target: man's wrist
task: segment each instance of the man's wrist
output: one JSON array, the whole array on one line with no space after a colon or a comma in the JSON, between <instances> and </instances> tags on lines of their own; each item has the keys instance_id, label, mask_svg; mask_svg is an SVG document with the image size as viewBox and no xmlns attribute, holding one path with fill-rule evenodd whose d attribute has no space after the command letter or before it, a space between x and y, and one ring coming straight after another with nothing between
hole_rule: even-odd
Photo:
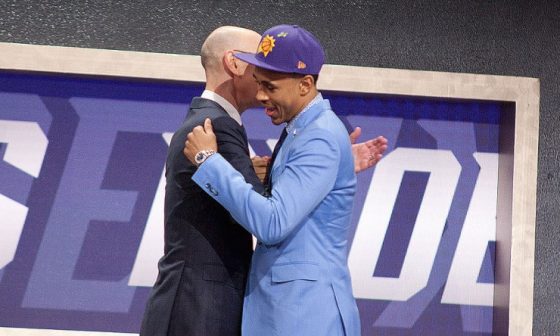
<instances>
[{"instance_id":1,"label":"man's wrist","mask_svg":"<svg viewBox=\"0 0 560 336\"><path fill-rule=\"evenodd\" d=\"M196 165L199 166L203 163L212 155L216 153L214 150L210 150L206 149L208 150L202 150L196 153L195 157L194 158Z\"/></svg>"}]
</instances>

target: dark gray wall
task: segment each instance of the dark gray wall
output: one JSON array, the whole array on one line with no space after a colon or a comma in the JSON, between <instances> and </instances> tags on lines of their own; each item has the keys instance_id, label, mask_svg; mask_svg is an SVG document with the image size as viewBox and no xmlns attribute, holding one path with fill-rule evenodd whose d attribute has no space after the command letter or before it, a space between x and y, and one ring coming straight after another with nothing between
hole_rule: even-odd
<instances>
[{"instance_id":1,"label":"dark gray wall","mask_svg":"<svg viewBox=\"0 0 560 336\"><path fill-rule=\"evenodd\" d=\"M560 157L560 139L557 130L560 126L559 95L560 73L558 63L560 52L560 2L554 1L366 1L299 1L287 0L250 2L246 1L109 1L1 0L0 5L0 41L7 42L172 53L198 54L202 41L209 32L221 25L239 25L261 32L271 26L282 23L297 23L315 33L326 49L328 63L378 67L535 77L541 80L540 137L537 212L534 314L534 335L560 335L560 184L558 164Z\"/></svg>"}]
</instances>

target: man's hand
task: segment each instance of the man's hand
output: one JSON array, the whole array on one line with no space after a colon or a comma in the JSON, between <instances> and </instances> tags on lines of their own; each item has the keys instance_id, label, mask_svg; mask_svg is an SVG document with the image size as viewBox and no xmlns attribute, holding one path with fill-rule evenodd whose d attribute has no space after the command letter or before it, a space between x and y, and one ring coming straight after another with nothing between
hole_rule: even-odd
<instances>
[{"instance_id":1,"label":"man's hand","mask_svg":"<svg viewBox=\"0 0 560 336\"><path fill-rule=\"evenodd\" d=\"M195 158L197 153L203 150L210 150L217 151L217 142L216 137L213 131L211 121L208 117L205 121L203 126L196 126L187 136L187 138L183 152L189 161L196 165Z\"/></svg>"},{"instance_id":2,"label":"man's hand","mask_svg":"<svg viewBox=\"0 0 560 336\"><path fill-rule=\"evenodd\" d=\"M264 183L264 179L266 174L267 167L269 163L270 159L271 158L267 156L259 157L261 156L256 156L252 158L251 158L254 170L261 183Z\"/></svg>"},{"instance_id":3,"label":"man's hand","mask_svg":"<svg viewBox=\"0 0 560 336\"><path fill-rule=\"evenodd\" d=\"M373 139L357 144L355 143L361 134L361 128L357 126L350 135L350 140L352 144L352 152L354 159L355 172L358 173L369 168L374 166L382 157L387 148L388 141L385 137L379 136Z\"/></svg>"}]
</instances>

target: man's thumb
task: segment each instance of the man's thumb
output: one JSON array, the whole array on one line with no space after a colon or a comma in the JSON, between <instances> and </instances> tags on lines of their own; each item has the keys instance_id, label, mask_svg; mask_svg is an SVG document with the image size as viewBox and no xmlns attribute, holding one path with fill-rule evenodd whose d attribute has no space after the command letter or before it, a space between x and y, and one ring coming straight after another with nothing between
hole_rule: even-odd
<instances>
[{"instance_id":1,"label":"man's thumb","mask_svg":"<svg viewBox=\"0 0 560 336\"><path fill-rule=\"evenodd\" d=\"M212 124L210 118L206 118L204 124L204 128L206 133L213 134L213 129Z\"/></svg>"},{"instance_id":2,"label":"man's thumb","mask_svg":"<svg viewBox=\"0 0 560 336\"><path fill-rule=\"evenodd\" d=\"M360 137L361 133L361 129L360 127L356 127L353 132L349 135L351 144L355 144L358 138Z\"/></svg>"}]
</instances>

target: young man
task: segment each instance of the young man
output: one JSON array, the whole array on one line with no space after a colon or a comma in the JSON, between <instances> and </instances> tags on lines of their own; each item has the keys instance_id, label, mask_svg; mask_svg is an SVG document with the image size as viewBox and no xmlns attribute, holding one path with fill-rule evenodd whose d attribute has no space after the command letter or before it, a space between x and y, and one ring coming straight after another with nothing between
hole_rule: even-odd
<instances>
[{"instance_id":1,"label":"young man","mask_svg":"<svg viewBox=\"0 0 560 336\"><path fill-rule=\"evenodd\" d=\"M281 25L270 28L263 35L256 54L237 53L236 57L255 66L254 77L258 86L257 97L274 124L287 123L285 137L279 141L279 147L270 172L271 191L269 196L260 195L217 151L221 148L215 139L210 120L206 120L204 127L198 126L188 136L184 153L190 161L200 166L192 179L212 197L226 208L237 222L258 238L258 243L253 258L244 300L242 330L243 335L360 335L360 327L358 311L352 293L350 275L347 267L348 233L356 182L350 142L345 128L316 88L317 76L324 62L324 53L322 47L312 34L298 26Z\"/></svg>"}]
</instances>

